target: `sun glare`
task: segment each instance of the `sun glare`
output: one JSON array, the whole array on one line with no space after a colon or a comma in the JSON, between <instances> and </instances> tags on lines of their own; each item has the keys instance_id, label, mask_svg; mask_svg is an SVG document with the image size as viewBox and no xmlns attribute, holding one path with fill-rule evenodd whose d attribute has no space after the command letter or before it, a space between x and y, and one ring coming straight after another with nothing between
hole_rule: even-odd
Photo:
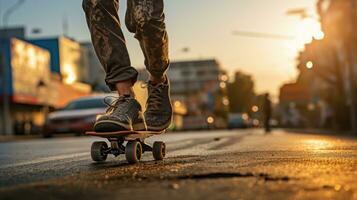
<instances>
[{"instance_id":1,"label":"sun glare","mask_svg":"<svg viewBox=\"0 0 357 200\"><path fill-rule=\"evenodd\" d=\"M318 21L313 19L308 18L299 22L296 33L296 37L295 44L296 42L296 47L298 50L302 50L303 49L305 44L311 43L313 39L319 40L323 39L325 35L324 34L321 30L321 26L319 22Z\"/></svg>"},{"instance_id":2,"label":"sun glare","mask_svg":"<svg viewBox=\"0 0 357 200\"><path fill-rule=\"evenodd\" d=\"M77 77L73 66L69 64L65 64L63 69L64 81L67 84L73 84L77 79Z\"/></svg>"},{"instance_id":3,"label":"sun glare","mask_svg":"<svg viewBox=\"0 0 357 200\"><path fill-rule=\"evenodd\" d=\"M305 146L306 144L306 149L315 150L323 150L331 147L332 145L331 143L326 140L314 139L311 139L304 141Z\"/></svg>"}]
</instances>

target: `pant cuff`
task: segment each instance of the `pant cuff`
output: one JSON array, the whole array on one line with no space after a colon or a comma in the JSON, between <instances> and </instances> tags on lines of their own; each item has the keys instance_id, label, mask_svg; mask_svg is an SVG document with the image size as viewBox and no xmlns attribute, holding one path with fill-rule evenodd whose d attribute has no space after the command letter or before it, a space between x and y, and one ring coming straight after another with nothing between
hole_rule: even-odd
<instances>
[{"instance_id":1,"label":"pant cuff","mask_svg":"<svg viewBox=\"0 0 357 200\"><path fill-rule=\"evenodd\" d=\"M118 69L120 70L115 70L112 72L107 74L106 79L105 78L106 83L111 90L112 91L116 91L116 84L119 82L132 81L133 86L137 80L138 76L138 73L136 69L130 66L129 67Z\"/></svg>"}]
</instances>

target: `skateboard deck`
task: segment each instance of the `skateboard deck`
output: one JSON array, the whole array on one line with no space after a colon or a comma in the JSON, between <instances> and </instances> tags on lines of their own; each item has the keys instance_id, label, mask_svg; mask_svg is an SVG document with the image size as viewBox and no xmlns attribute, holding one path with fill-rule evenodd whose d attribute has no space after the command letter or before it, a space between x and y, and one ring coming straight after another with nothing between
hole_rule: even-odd
<instances>
[{"instance_id":1,"label":"skateboard deck","mask_svg":"<svg viewBox=\"0 0 357 200\"><path fill-rule=\"evenodd\" d=\"M100 137L109 139L112 138L124 138L124 140L128 141L140 139L141 140L143 140L147 138L155 135L159 135L165 133L165 129L164 131L126 131L108 132L97 132L89 131L91 132L86 132L86 135Z\"/></svg>"}]
</instances>

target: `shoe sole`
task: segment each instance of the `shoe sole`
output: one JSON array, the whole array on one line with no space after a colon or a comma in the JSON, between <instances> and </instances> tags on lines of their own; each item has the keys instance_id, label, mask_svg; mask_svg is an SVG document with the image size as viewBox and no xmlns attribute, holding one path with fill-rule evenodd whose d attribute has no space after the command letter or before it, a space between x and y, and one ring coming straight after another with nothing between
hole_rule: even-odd
<instances>
[{"instance_id":1,"label":"shoe sole","mask_svg":"<svg viewBox=\"0 0 357 200\"><path fill-rule=\"evenodd\" d=\"M172 122L171 119L170 121L160 126L153 126L147 125L147 130L150 131L161 131L165 130L169 127Z\"/></svg>"},{"instance_id":2,"label":"shoe sole","mask_svg":"<svg viewBox=\"0 0 357 200\"><path fill-rule=\"evenodd\" d=\"M138 131L142 130L146 130L146 126L144 122L141 122L133 125L133 126L119 122L110 120L103 120L99 122L97 122L94 126L94 128L96 132L110 132L121 131L125 131L129 130L131 131L135 130Z\"/></svg>"}]
</instances>

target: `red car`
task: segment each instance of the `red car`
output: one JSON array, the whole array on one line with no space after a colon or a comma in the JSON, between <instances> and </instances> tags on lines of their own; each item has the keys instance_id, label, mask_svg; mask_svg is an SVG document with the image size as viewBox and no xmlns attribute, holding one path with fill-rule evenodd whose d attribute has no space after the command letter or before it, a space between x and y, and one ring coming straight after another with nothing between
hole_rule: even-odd
<instances>
[{"instance_id":1,"label":"red car","mask_svg":"<svg viewBox=\"0 0 357 200\"><path fill-rule=\"evenodd\" d=\"M107 106L104 101L105 96L94 96L82 98L72 101L61 110L50 113L47 118L44 127L43 133L44 137L50 137L56 133L75 133L78 135L83 134L84 132L92 130L94 124L98 115L105 113ZM113 102L113 98L109 98L105 100L109 103Z\"/></svg>"}]
</instances>

